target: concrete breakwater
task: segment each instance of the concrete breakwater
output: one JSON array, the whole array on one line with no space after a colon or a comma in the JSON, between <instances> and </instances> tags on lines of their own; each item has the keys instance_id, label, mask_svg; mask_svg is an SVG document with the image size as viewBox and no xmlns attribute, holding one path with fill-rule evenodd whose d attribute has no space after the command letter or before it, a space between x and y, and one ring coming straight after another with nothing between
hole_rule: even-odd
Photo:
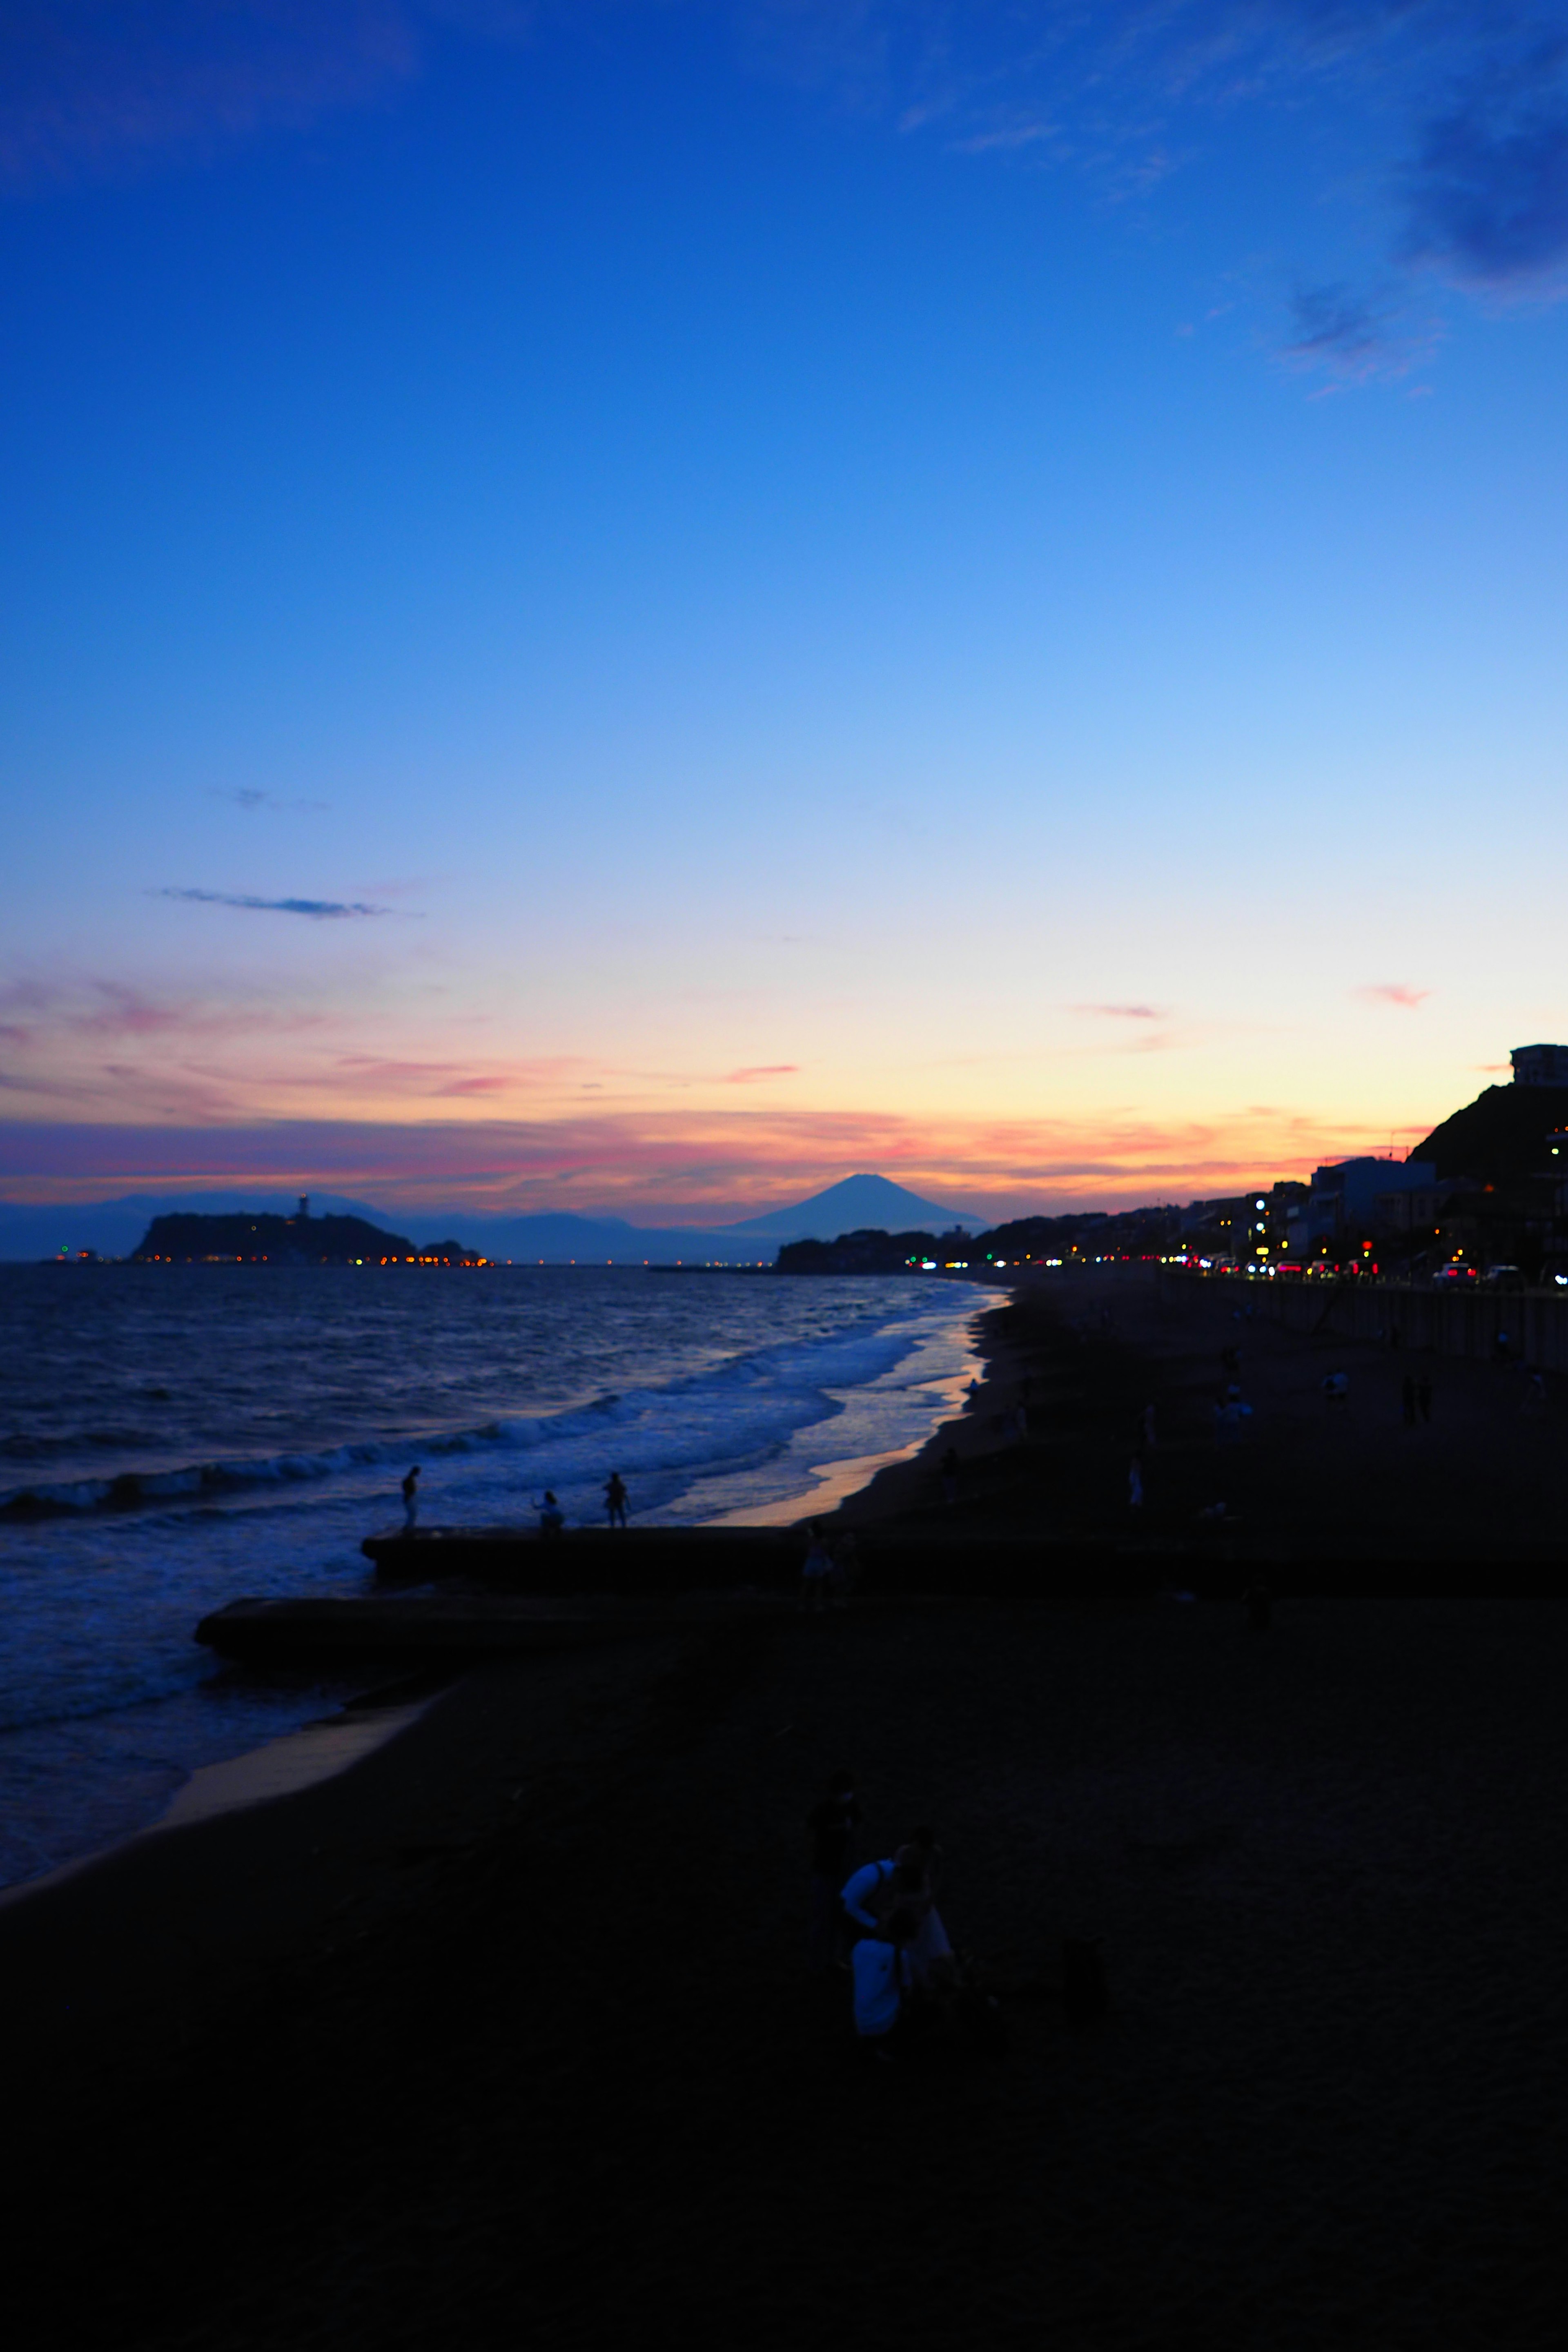
<instances>
[{"instance_id":1,"label":"concrete breakwater","mask_svg":"<svg viewBox=\"0 0 1568 2352\"><path fill-rule=\"evenodd\" d=\"M1505 1336L1510 1358L1532 1369L1568 1372L1568 1291L1495 1288L1479 1284L1450 1286L1385 1284L1374 1281L1229 1277L1166 1268L1159 1276L1163 1293L1188 1294L1200 1285L1205 1295L1243 1306L1248 1314L1304 1334L1484 1361L1498 1360Z\"/></svg>"},{"instance_id":2,"label":"concrete breakwater","mask_svg":"<svg viewBox=\"0 0 1568 2352\"><path fill-rule=\"evenodd\" d=\"M651 1527L617 1530L584 1527L545 1537L534 1527L497 1525L396 1528L365 1538L360 1549L374 1565L378 1583L390 1586L430 1583L459 1577L492 1590L537 1594L591 1593L662 1594L752 1586L761 1589L795 1589L805 1551L805 1528Z\"/></svg>"}]
</instances>

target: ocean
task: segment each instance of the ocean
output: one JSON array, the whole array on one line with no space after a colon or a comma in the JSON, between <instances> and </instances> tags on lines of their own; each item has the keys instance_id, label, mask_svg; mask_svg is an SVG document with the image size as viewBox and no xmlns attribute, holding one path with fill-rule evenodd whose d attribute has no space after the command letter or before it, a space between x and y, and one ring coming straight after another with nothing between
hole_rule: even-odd
<instances>
[{"instance_id":1,"label":"ocean","mask_svg":"<svg viewBox=\"0 0 1568 2352\"><path fill-rule=\"evenodd\" d=\"M191 1640L197 1619L232 1598L367 1591L362 1537L402 1519L398 1482L419 1461L425 1524L530 1518L548 1486L574 1525L598 1519L610 1471L627 1482L634 1524L685 1524L803 1514L831 1465L870 1462L917 1446L956 1404L975 1366L971 1328L987 1296L947 1281L545 1267L0 1266L0 1885L16 1885L152 1823L196 1768L239 1754L321 1715L360 1685L223 1666Z\"/></svg>"}]
</instances>

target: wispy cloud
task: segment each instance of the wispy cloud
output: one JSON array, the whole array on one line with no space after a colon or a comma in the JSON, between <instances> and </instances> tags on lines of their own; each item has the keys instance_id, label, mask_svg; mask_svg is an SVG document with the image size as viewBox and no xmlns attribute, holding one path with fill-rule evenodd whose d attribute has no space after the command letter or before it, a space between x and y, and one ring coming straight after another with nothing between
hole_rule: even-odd
<instances>
[{"instance_id":1,"label":"wispy cloud","mask_svg":"<svg viewBox=\"0 0 1568 2352\"><path fill-rule=\"evenodd\" d=\"M776 1077L798 1074L799 1066L792 1065L742 1066L727 1074L721 1082L727 1085L747 1085Z\"/></svg>"},{"instance_id":2,"label":"wispy cloud","mask_svg":"<svg viewBox=\"0 0 1568 2352\"><path fill-rule=\"evenodd\" d=\"M76 1008L74 1024L77 1034L89 1037L139 1036L157 1034L186 1028L190 1007L180 1001L161 1000L140 989L119 982L100 980L92 982L86 1005Z\"/></svg>"},{"instance_id":3,"label":"wispy cloud","mask_svg":"<svg viewBox=\"0 0 1568 2352\"><path fill-rule=\"evenodd\" d=\"M758 56L798 79L826 86L859 110L884 112L904 135L940 135L955 153L1076 170L1110 202L1141 196L1220 143L1244 117L1299 115L1310 100L1330 107L1360 152L1360 228L1382 212L1383 275L1425 269L1466 290L1553 298L1568 292L1568 47L1562 0L742 0ZM1327 284L1300 295L1284 359L1342 387L1397 382L1433 350L1435 330L1405 316L1400 297ZM1313 184L1300 194L1314 207L1328 191Z\"/></svg>"},{"instance_id":4,"label":"wispy cloud","mask_svg":"<svg viewBox=\"0 0 1568 2352\"><path fill-rule=\"evenodd\" d=\"M1160 1055L1193 1049L1209 1033L1206 1025L1179 1015L1172 1006L1142 1001L1098 1001L1074 1003L1064 1009L1094 1026L1080 1043L1064 1045L1059 1051L1071 1057L1102 1062L1109 1056Z\"/></svg>"},{"instance_id":5,"label":"wispy cloud","mask_svg":"<svg viewBox=\"0 0 1568 2352\"><path fill-rule=\"evenodd\" d=\"M210 787L208 796L227 802L247 811L264 808L289 813L317 813L328 811L330 803L320 799L289 798L256 787Z\"/></svg>"},{"instance_id":6,"label":"wispy cloud","mask_svg":"<svg viewBox=\"0 0 1568 2352\"><path fill-rule=\"evenodd\" d=\"M335 1055L327 1066L311 1073L296 1073L294 1084L330 1089L348 1099L357 1095L384 1099L389 1095L416 1095L439 1098L479 1097L504 1093L517 1094L542 1087L549 1091L574 1079L586 1064L578 1056L517 1057L488 1068L475 1068L472 1061L425 1060L356 1054Z\"/></svg>"},{"instance_id":7,"label":"wispy cloud","mask_svg":"<svg viewBox=\"0 0 1568 2352\"><path fill-rule=\"evenodd\" d=\"M263 131L298 130L335 109L384 102L419 73L431 40L448 31L489 40L513 40L527 31L533 11L510 0L8 0L0 20L0 179L24 184L119 168L162 155L204 158Z\"/></svg>"},{"instance_id":8,"label":"wispy cloud","mask_svg":"<svg viewBox=\"0 0 1568 2352\"><path fill-rule=\"evenodd\" d=\"M225 1001L216 991L186 987L163 991L93 974L47 980L24 977L0 984L0 1013L28 1016L11 1024L12 1035L48 1048L66 1039L179 1033L205 1041L267 1031L297 1038L302 1031L321 1027L328 1016L319 1009L281 1005L266 991L244 1002Z\"/></svg>"},{"instance_id":9,"label":"wispy cloud","mask_svg":"<svg viewBox=\"0 0 1568 2352\"><path fill-rule=\"evenodd\" d=\"M1077 1013L1101 1018L1139 1022L1154 1022L1169 1017L1161 1008L1143 1003L1099 1003L1077 1004L1072 1009Z\"/></svg>"},{"instance_id":10,"label":"wispy cloud","mask_svg":"<svg viewBox=\"0 0 1568 2352\"><path fill-rule=\"evenodd\" d=\"M1404 378L1432 355L1442 331L1436 320L1416 327L1403 300L1369 297L1342 284L1300 289L1291 299L1292 331L1279 352L1285 364L1302 372L1317 371L1340 384L1362 384Z\"/></svg>"},{"instance_id":11,"label":"wispy cloud","mask_svg":"<svg viewBox=\"0 0 1568 2352\"><path fill-rule=\"evenodd\" d=\"M728 0L752 64L973 157L1075 169L1112 203L1142 196L1218 140L1245 110L1299 108L1314 94L1354 111L1371 189L1382 185L1390 265L1432 270L1471 291L1552 298L1568 291L1568 47L1560 0L1104 0L1090 8L1080 0ZM443 40L521 41L542 16L580 24L585 0L10 0L0 15L0 182L26 185L164 158L201 160L262 133L295 131L341 109L389 103L416 80ZM1348 386L1386 381L1409 372L1408 341L1374 302L1337 289L1338 310L1303 317L1285 355Z\"/></svg>"},{"instance_id":12,"label":"wispy cloud","mask_svg":"<svg viewBox=\"0 0 1568 2352\"><path fill-rule=\"evenodd\" d=\"M269 898L246 894L232 894L191 887L167 887L151 891L149 895L167 899L223 907L240 910L281 912L317 920L383 917L391 915L396 910L369 903L290 898Z\"/></svg>"},{"instance_id":13,"label":"wispy cloud","mask_svg":"<svg viewBox=\"0 0 1568 2352\"><path fill-rule=\"evenodd\" d=\"M1406 982L1387 982L1363 985L1352 992L1358 998L1366 1002L1387 1004L1411 1010L1416 1009L1432 995L1433 991Z\"/></svg>"},{"instance_id":14,"label":"wispy cloud","mask_svg":"<svg viewBox=\"0 0 1568 2352\"><path fill-rule=\"evenodd\" d=\"M989 151L1015 150L1036 144L1051 138L1051 126L1042 121L1026 121L999 126L952 142L956 152L983 153Z\"/></svg>"}]
</instances>

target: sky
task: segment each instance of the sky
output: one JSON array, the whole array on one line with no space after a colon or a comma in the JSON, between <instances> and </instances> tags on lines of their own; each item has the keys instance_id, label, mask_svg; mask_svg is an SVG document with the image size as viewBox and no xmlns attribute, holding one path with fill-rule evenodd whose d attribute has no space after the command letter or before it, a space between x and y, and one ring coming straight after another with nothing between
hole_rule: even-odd
<instances>
[{"instance_id":1,"label":"sky","mask_svg":"<svg viewBox=\"0 0 1568 2352\"><path fill-rule=\"evenodd\" d=\"M0 26L0 1198L39 1201L239 1181L472 1211L606 1210L646 1222L748 1214L867 1168L985 1215L1215 1194L1359 1150L1401 1151L1506 1070L1512 1045L1568 1036L1560 927L1568 732L1568 0L11 0Z\"/></svg>"}]
</instances>

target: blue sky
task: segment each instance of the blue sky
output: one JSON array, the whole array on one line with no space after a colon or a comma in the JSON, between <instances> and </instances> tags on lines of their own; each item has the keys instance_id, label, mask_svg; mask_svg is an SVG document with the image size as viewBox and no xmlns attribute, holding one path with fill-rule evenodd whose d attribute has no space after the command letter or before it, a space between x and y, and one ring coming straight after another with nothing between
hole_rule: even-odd
<instances>
[{"instance_id":1,"label":"blue sky","mask_svg":"<svg viewBox=\"0 0 1568 2352\"><path fill-rule=\"evenodd\" d=\"M931 1192L1002 1208L1212 1192L1371 1144L1402 1147L1568 1017L1551 948L1563 847L1568 7L935 5L756 0L91 6L23 5L0 28L0 287L7 329L1 650L7 910L0 964L0 1185L18 1199L263 1171L396 1201L738 1213L874 1164Z\"/></svg>"}]
</instances>

